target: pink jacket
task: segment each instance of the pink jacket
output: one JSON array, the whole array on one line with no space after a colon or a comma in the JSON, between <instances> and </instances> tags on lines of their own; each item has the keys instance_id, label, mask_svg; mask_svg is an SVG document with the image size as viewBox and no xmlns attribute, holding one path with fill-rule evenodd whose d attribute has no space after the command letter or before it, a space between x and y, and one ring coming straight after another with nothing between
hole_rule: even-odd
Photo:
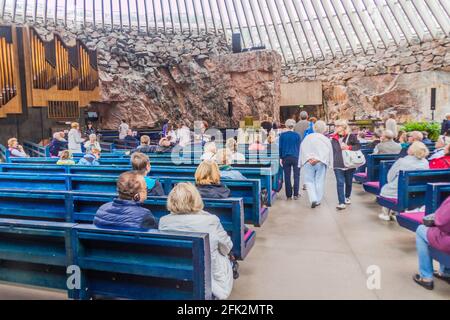
<instances>
[{"instance_id":1,"label":"pink jacket","mask_svg":"<svg viewBox=\"0 0 450 320\"><path fill-rule=\"evenodd\" d=\"M450 254L450 197L448 197L442 204L438 209L435 214L435 226L428 229L427 236L430 246L448 254Z\"/></svg>"}]
</instances>

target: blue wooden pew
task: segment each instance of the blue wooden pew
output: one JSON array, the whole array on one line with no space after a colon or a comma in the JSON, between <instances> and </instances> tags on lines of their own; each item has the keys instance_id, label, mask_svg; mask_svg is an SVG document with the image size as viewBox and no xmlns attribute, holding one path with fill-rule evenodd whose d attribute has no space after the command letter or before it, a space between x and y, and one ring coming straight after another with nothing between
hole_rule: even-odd
<instances>
[{"instance_id":1,"label":"blue wooden pew","mask_svg":"<svg viewBox=\"0 0 450 320\"><path fill-rule=\"evenodd\" d=\"M390 169L396 160L383 160L381 159L375 166L377 167L373 170L371 170L371 175L377 174L376 180L370 181L363 183L363 187L366 192L376 195L380 193L381 189L387 182L387 176ZM370 177L373 178L373 176Z\"/></svg>"},{"instance_id":2,"label":"blue wooden pew","mask_svg":"<svg viewBox=\"0 0 450 320\"><path fill-rule=\"evenodd\" d=\"M0 172L43 174L73 174L92 175L113 176L117 176L124 172L131 170L131 166L66 166L50 165L28 164L22 164L0 163ZM271 168L235 168L238 170L248 179L257 179L261 181L261 189L273 190L273 178ZM185 166L181 167L165 166L154 166L149 175L158 177L163 176L194 177L196 169L194 166L189 167ZM275 198L273 191L272 196L268 198L268 206L272 205Z\"/></svg>"},{"instance_id":3,"label":"blue wooden pew","mask_svg":"<svg viewBox=\"0 0 450 320\"><path fill-rule=\"evenodd\" d=\"M60 175L0 173L0 189L21 190L43 190L66 191L92 192L101 193L116 193L117 176L79 175ZM267 218L268 213L268 209L261 204L260 191L260 180L223 180L224 182L231 191L231 197L238 198L243 198L244 206L245 222L257 226L261 226ZM158 177L167 195L177 183L187 181L195 183L195 179L191 177L177 178L179 177Z\"/></svg>"},{"instance_id":4,"label":"blue wooden pew","mask_svg":"<svg viewBox=\"0 0 450 320\"><path fill-rule=\"evenodd\" d=\"M373 148L362 148L361 151L365 157L366 161L366 164L358 168L357 169L354 175L354 180L358 183L363 183L367 181L368 181L367 169L367 160L369 156L373 151Z\"/></svg>"},{"instance_id":5,"label":"blue wooden pew","mask_svg":"<svg viewBox=\"0 0 450 320\"><path fill-rule=\"evenodd\" d=\"M176 299L204 300L212 298L211 287L211 260L208 235L196 233L172 233L153 230L146 232L124 231L99 229L94 226L70 223L0 219L0 281L30 285L66 291L70 299L108 298L141 299L157 299L161 300ZM80 287L75 289L68 288L69 266L78 266L81 272Z\"/></svg>"},{"instance_id":6,"label":"blue wooden pew","mask_svg":"<svg viewBox=\"0 0 450 320\"><path fill-rule=\"evenodd\" d=\"M0 160L6 163L10 162L9 158L10 158L9 150L4 145L0 144Z\"/></svg>"},{"instance_id":7,"label":"blue wooden pew","mask_svg":"<svg viewBox=\"0 0 450 320\"><path fill-rule=\"evenodd\" d=\"M390 209L396 212L400 213L406 210L410 210L425 205L425 198L428 183L450 182L450 170L421 170L417 171L401 171L399 175L398 188L398 199L390 199L380 196L377 197L377 202L382 206Z\"/></svg>"},{"instance_id":8,"label":"blue wooden pew","mask_svg":"<svg viewBox=\"0 0 450 320\"><path fill-rule=\"evenodd\" d=\"M92 223L96 212L101 205L115 198L116 194L76 192L68 191L28 190L22 191L10 189L12 190L0 190L0 217L64 222ZM231 198L227 199L204 199L205 210L219 217L224 228L230 236L233 242L233 254L240 259L244 259L248 254L255 242L256 233L252 230L245 231L243 206L242 199L238 198ZM150 209L155 217L159 218L169 213L166 207L167 197L151 197L144 203L144 207Z\"/></svg>"},{"instance_id":9,"label":"blue wooden pew","mask_svg":"<svg viewBox=\"0 0 450 320\"><path fill-rule=\"evenodd\" d=\"M425 203L426 208L424 212L418 212L410 213L402 212L397 215L397 221L399 225L414 232L415 232L418 226L423 223L424 216L434 213L442 203L450 194L450 182L448 183L431 183L427 184L426 196Z\"/></svg>"}]
</instances>

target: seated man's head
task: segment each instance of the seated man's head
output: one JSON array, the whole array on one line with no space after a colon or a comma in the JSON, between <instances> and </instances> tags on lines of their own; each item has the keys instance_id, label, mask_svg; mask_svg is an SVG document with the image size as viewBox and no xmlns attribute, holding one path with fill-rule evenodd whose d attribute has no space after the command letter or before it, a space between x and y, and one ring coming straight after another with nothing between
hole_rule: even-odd
<instances>
[{"instance_id":1,"label":"seated man's head","mask_svg":"<svg viewBox=\"0 0 450 320\"><path fill-rule=\"evenodd\" d=\"M385 141L389 141L394 139L394 133L390 130L385 130L382 135L382 140Z\"/></svg>"},{"instance_id":2,"label":"seated man's head","mask_svg":"<svg viewBox=\"0 0 450 320\"><path fill-rule=\"evenodd\" d=\"M201 196L197 188L190 183L179 183L173 188L168 197L167 204L167 209L173 214L193 214L201 212L203 210L204 206Z\"/></svg>"},{"instance_id":3,"label":"seated man's head","mask_svg":"<svg viewBox=\"0 0 450 320\"><path fill-rule=\"evenodd\" d=\"M418 159L424 159L429 156L429 151L425 144L421 142L417 141L414 141L408 149L408 155L416 157Z\"/></svg>"},{"instance_id":4,"label":"seated man's head","mask_svg":"<svg viewBox=\"0 0 450 320\"><path fill-rule=\"evenodd\" d=\"M124 200L129 200L139 202L144 202L147 198L147 189L146 184L144 178L141 173L134 171L129 171L131 172L126 172L120 175L117 182L117 190L119 197L119 199Z\"/></svg>"},{"instance_id":5,"label":"seated man's head","mask_svg":"<svg viewBox=\"0 0 450 320\"><path fill-rule=\"evenodd\" d=\"M137 171L144 175L146 175L150 172L151 168L150 161L148 156L140 152L135 152L131 157L131 162L133 170Z\"/></svg>"},{"instance_id":6,"label":"seated man's head","mask_svg":"<svg viewBox=\"0 0 450 320\"><path fill-rule=\"evenodd\" d=\"M133 131L130 129L128 129L127 132L127 136L133 136Z\"/></svg>"},{"instance_id":7,"label":"seated man's head","mask_svg":"<svg viewBox=\"0 0 450 320\"><path fill-rule=\"evenodd\" d=\"M209 142L205 144L204 148L204 152L208 152L214 154L217 152L217 147L215 143L213 142Z\"/></svg>"},{"instance_id":8,"label":"seated man's head","mask_svg":"<svg viewBox=\"0 0 450 320\"><path fill-rule=\"evenodd\" d=\"M413 131L408 133L408 143L410 143L410 144L417 141L420 142L422 142L424 138L422 133L419 131Z\"/></svg>"},{"instance_id":9,"label":"seated man's head","mask_svg":"<svg viewBox=\"0 0 450 320\"><path fill-rule=\"evenodd\" d=\"M8 141L8 147L11 148L16 148L18 146L18 142L17 138L10 138Z\"/></svg>"},{"instance_id":10,"label":"seated man's head","mask_svg":"<svg viewBox=\"0 0 450 320\"><path fill-rule=\"evenodd\" d=\"M150 145L150 141L151 141L149 136L147 135L143 135L140 139L141 146L142 145Z\"/></svg>"},{"instance_id":11,"label":"seated man's head","mask_svg":"<svg viewBox=\"0 0 450 320\"><path fill-rule=\"evenodd\" d=\"M227 149L221 149L217 151L216 156L216 163L219 165L230 165L232 162L232 156L231 152Z\"/></svg>"},{"instance_id":12,"label":"seated man's head","mask_svg":"<svg viewBox=\"0 0 450 320\"><path fill-rule=\"evenodd\" d=\"M197 186L198 185L212 185L210 184L216 185L220 184L220 171L218 165L213 161L203 161L198 167L195 173L195 178Z\"/></svg>"}]
</instances>

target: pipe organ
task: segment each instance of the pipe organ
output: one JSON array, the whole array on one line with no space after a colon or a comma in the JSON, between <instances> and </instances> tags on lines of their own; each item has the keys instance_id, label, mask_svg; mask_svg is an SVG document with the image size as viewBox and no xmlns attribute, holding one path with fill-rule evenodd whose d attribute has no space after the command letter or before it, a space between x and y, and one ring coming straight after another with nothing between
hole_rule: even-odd
<instances>
[{"instance_id":1,"label":"pipe organ","mask_svg":"<svg viewBox=\"0 0 450 320\"><path fill-rule=\"evenodd\" d=\"M21 113L24 107L47 107L49 118L64 120L79 118L80 108L85 107L92 101L98 101L100 97L99 88L99 82L96 50L90 50L78 39L73 45L69 45L57 34L50 40L46 40L32 27L21 27L13 26L0 26L0 117L4 117L10 113ZM21 91L20 83L26 84ZM22 59L17 58L20 53ZM21 101L26 101L25 105Z\"/></svg>"},{"instance_id":2,"label":"pipe organ","mask_svg":"<svg viewBox=\"0 0 450 320\"><path fill-rule=\"evenodd\" d=\"M16 30L7 26L0 26L0 118L5 118L9 114L16 114L21 113L22 107L21 98L19 93L20 89L19 78L19 65L17 47L15 44L17 43L17 37Z\"/></svg>"}]
</instances>

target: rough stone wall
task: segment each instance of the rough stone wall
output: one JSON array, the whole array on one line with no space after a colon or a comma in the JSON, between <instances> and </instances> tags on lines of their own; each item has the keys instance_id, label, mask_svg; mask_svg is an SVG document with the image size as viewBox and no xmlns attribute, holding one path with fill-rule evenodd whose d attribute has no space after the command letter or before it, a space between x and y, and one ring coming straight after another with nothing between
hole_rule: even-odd
<instances>
[{"instance_id":1,"label":"rough stone wall","mask_svg":"<svg viewBox=\"0 0 450 320\"><path fill-rule=\"evenodd\" d=\"M436 115L438 118L450 111L450 38L443 39L399 47L390 47L386 49L379 49L371 54L331 58L321 61L308 61L304 63L294 63L283 66L282 75L282 82L288 83L318 80L322 81L324 98L330 119L344 118L349 119L353 118L382 117L392 111L397 113L398 117L402 120L430 118L430 88L438 87L438 103Z\"/></svg>"},{"instance_id":2,"label":"rough stone wall","mask_svg":"<svg viewBox=\"0 0 450 320\"><path fill-rule=\"evenodd\" d=\"M83 28L44 26L34 24L40 34L51 40L54 31L60 34L66 42L73 41L77 38L85 42L89 48L97 48L99 56L99 67L102 101L93 103L92 108L100 113L101 127L105 129L116 129L122 119L127 120L133 128L144 128L158 126L162 120L167 119L175 121L182 120L191 126L194 120L203 119L215 126L234 126L246 115L259 116L266 113L278 119L279 110L281 57L275 51L265 51L236 54L231 54L226 40L222 34L217 35L212 31L198 34L156 32L148 34L135 31L105 31L91 27ZM228 100L233 102L233 115L231 119L228 115Z\"/></svg>"}]
</instances>

